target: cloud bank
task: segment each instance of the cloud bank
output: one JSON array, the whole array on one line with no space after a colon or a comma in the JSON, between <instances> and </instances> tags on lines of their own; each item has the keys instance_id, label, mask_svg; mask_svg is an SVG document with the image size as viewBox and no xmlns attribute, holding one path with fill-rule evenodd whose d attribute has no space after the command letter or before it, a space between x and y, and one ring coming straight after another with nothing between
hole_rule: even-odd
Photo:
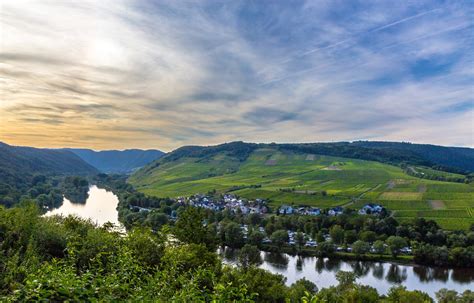
<instances>
[{"instance_id":1,"label":"cloud bank","mask_svg":"<svg viewBox=\"0 0 474 303\"><path fill-rule=\"evenodd\" d=\"M27 1L20 0L1 3L0 10L0 140L13 144L52 147L89 147L97 149L138 147L170 150L185 144L212 144L235 140L267 142L303 142L369 139L407 141L447 145L474 146L474 91L473 3L469 1L418 1L414 2L378 1L127 1Z\"/></svg>"}]
</instances>

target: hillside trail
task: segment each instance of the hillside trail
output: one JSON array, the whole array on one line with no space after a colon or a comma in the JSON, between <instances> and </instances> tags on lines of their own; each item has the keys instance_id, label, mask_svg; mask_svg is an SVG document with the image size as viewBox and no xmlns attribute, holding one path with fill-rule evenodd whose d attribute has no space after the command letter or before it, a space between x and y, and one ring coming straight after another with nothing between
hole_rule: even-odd
<instances>
[{"instance_id":1,"label":"hillside trail","mask_svg":"<svg viewBox=\"0 0 474 303\"><path fill-rule=\"evenodd\" d=\"M363 192L358 196L354 198L353 198L348 202L346 204L340 205L343 207L347 207L351 205L356 203L357 202L367 193L380 187L383 184L378 184L375 186L370 188Z\"/></svg>"}]
</instances>

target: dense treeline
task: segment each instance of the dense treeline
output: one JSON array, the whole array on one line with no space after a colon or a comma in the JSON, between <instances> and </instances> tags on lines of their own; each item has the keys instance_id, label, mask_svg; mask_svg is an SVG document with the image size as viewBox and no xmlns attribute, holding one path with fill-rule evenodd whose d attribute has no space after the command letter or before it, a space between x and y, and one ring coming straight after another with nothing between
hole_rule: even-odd
<instances>
[{"instance_id":1,"label":"dense treeline","mask_svg":"<svg viewBox=\"0 0 474 303\"><path fill-rule=\"evenodd\" d=\"M431 167L435 169L447 171L460 174L467 174L474 171L474 150L467 148L445 147L439 146L392 142L370 142L366 141L348 142L322 143L280 144L273 143L269 144L265 144L247 143L238 141L214 146L185 146L177 149L172 152L165 155L159 160L152 163L144 168L145 171L151 170L169 161L175 161L181 158L188 157L199 158L203 161L210 159L217 154L224 153L228 156L235 158L242 162L256 149L268 147L282 150L283 151L291 151L299 153L316 154L374 161L396 165L407 164Z\"/></svg>"},{"instance_id":2,"label":"dense treeline","mask_svg":"<svg viewBox=\"0 0 474 303\"><path fill-rule=\"evenodd\" d=\"M10 184L6 182L0 182L0 205L3 205L7 207L11 207L21 202L22 201L34 199L40 208L49 208L61 205L63 198L63 196L59 185L61 181L59 177L47 177L43 175L37 175L29 179L19 181L13 184Z\"/></svg>"},{"instance_id":3,"label":"dense treeline","mask_svg":"<svg viewBox=\"0 0 474 303\"><path fill-rule=\"evenodd\" d=\"M406 174L419 178L432 180L449 182L464 183L468 183L472 182L473 178L473 175L471 174L465 176L457 177L449 176L445 176L440 173L436 174L430 174L426 173L418 172L415 168L404 165L401 165L401 166ZM441 172L442 170L437 167L433 167L433 169L438 170Z\"/></svg>"},{"instance_id":4,"label":"dense treeline","mask_svg":"<svg viewBox=\"0 0 474 303\"><path fill-rule=\"evenodd\" d=\"M37 206L32 203L8 209L0 206L0 300L9 302L20 301L82 302L87 301L196 302L384 302L434 302L427 294L417 291L409 291L402 287L393 287L386 296L381 296L375 288L358 284L353 273L339 272L337 276L339 284L331 288L318 290L315 284L302 279L290 287L286 286L284 278L253 266L252 250L239 258L243 265L239 268L222 265L213 245L205 246L208 227L202 224L200 215L195 215L195 209L187 209L172 228L165 228L158 232L153 232L148 228L134 228L124 235L114 230L111 225L96 227L91 222L72 217L41 217ZM438 295L440 302L448 302L447 298L458 298L460 302L471 302L474 293L467 291L461 294L443 289Z\"/></svg>"},{"instance_id":5,"label":"dense treeline","mask_svg":"<svg viewBox=\"0 0 474 303\"><path fill-rule=\"evenodd\" d=\"M20 181L12 185L7 183L0 182L0 205L11 207L24 201L34 200L42 211L58 207L63 203L63 196L75 203L84 203L88 197L89 183L87 178L78 176L67 176L65 177L57 176L36 175L31 178Z\"/></svg>"},{"instance_id":6,"label":"dense treeline","mask_svg":"<svg viewBox=\"0 0 474 303\"><path fill-rule=\"evenodd\" d=\"M359 141L351 143L352 145L383 150L396 150L399 152L403 152L408 151L416 154L432 163L431 167L435 169L447 171L454 173L464 174L467 172L474 172L474 150L471 148L438 146L427 144L414 144L406 142L389 142L367 141Z\"/></svg>"},{"instance_id":7,"label":"dense treeline","mask_svg":"<svg viewBox=\"0 0 474 303\"><path fill-rule=\"evenodd\" d=\"M254 214L247 216L225 212L219 213L203 211L205 218L210 225L214 224L219 243L232 247L240 248L247 243L255 245L266 250L305 254L310 254L327 257L338 256L337 247L351 247L353 255L359 259L377 259L377 256L388 255L395 257L401 255L405 247L411 247L415 263L430 265L445 266L474 267L474 230L466 231L447 231L440 228L434 221L417 218L412 222L400 223L390 216L375 216L359 215L347 208L344 214L337 216L330 216L323 214L319 216L270 216L262 218ZM309 236L319 243L317 248L305 248L304 244ZM295 245L288 245L288 231L295 231ZM248 227L246 240L240 226L245 223ZM262 244L266 234L270 239L272 244ZM265 235L260 231L260 227L264 227Z\"/></svg>"},{"instance_id":8,"label":"dense treeline","mask_svg":"<svg viewBox=\"0 0 474 303\"><path fill-rule=\"evenodd\" d=\"M75 176L66 176L62 182L62 189L65 197L69 200L74 203L79 203L84 204L88 198L89 184L88 180L86 178Z\"/></svg>"}]
</instances>

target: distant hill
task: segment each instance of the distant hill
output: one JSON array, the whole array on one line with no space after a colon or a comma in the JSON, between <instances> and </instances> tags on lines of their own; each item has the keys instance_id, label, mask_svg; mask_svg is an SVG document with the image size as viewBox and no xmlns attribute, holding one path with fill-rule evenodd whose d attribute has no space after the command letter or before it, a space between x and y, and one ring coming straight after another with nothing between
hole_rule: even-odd
<instances>
[{"instance_id":1,"label":"distant hill","mask_svg":"<svg viewBox=\"0 0 474 303\"><path fill-rule=\"evenodd\" d=\"M65 150L43 149L29 147L13 146L0 142L0 180L5 183L17 182L19 180L30 177L37 174L50 175L85 175L98 173L98 170L70 151Z\"/></svg>"},{"instance_id":2,"label":"distant hill","mask_svg":"<svg viewBox=\"0 0 474 303\"><path fill-rule=\"evenodd\" d=\"M88 149L65 149L74 153L88 163L104 173L129 173L148 164L153 161L159 159L164 153L158 150L146 150L132 149L120 151L116 150L95 151Z\"/></svg>"}]
</instances>

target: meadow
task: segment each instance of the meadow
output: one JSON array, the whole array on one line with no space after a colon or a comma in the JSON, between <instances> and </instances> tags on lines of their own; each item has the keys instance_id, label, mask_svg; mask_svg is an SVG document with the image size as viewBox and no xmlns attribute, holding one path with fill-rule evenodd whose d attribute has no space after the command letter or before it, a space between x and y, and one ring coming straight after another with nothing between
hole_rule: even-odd
<instances>
[{"instance_id":1,"label":"meadow","mask_svg":"<svg viewBox=\"0 0 474 303\"><path fill-rule=\"evenodd\" d=\"M273 208L283 204L296 205L309 205L323 208L341 206L357 208L368 202L378 203L393 211L395 217L402 221L420 217L436 220L442 227L450 229L467 229L474 221L471 210L474 206L474 186L469 184L435 181L414 177L407 174L399 167L372 161L290 152L284 152L270 148L262 148L256 150L243 162L224 153L218 154L208 158L182 158L172 161L160 163L158 168L141 170L128 180L141 191L152 196L169 197L187 196L214 190L218 193L231 192L239 196L251 199L260 198L267 199Z\"/></svg>"}]
</instances>

